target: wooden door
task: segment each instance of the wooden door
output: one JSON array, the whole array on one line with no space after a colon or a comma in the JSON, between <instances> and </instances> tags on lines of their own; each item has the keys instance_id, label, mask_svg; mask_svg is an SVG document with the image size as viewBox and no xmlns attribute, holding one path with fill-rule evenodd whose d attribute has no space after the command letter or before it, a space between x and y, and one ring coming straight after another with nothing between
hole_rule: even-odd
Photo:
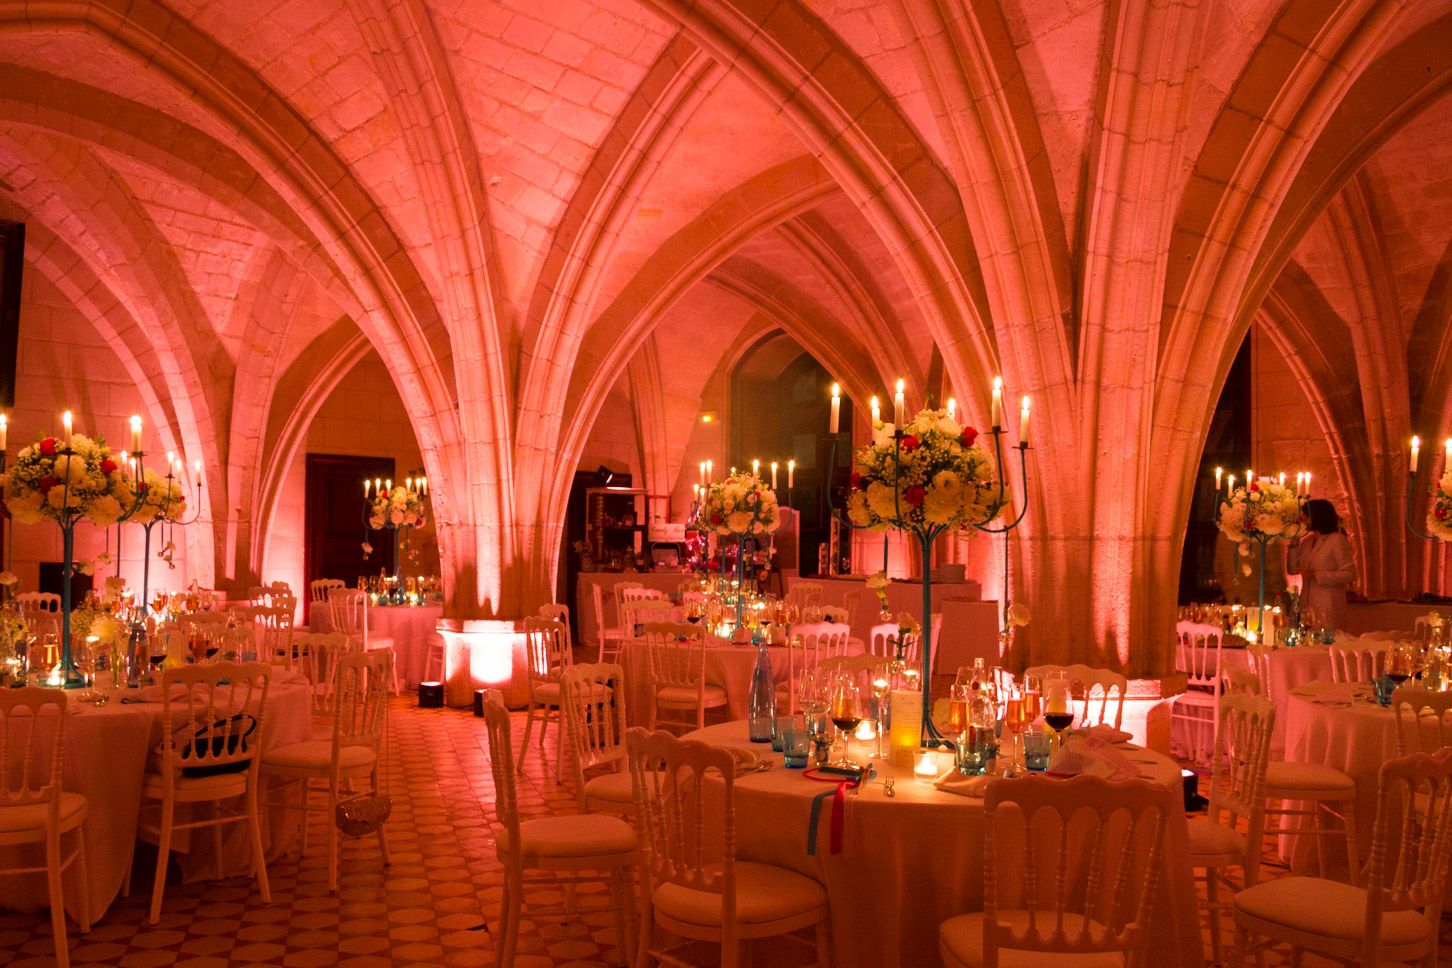
<instances>
[{"instance_id":1,"label":"wooden door","mask_svg":"<svg viewBox=\"0 0 1452 968\"><path fill-rule=\"evenodd\" d=\"M342 579L352 588L361 575L378 574L381 569L392 575L394 567L391 533L387 531L370 531L367 527L363 480L376 478L393 479L395 463L389 458L308 454L306 460L305 505L305 572L307 583L297 594L308 602L311 581L323 578ZM363 546L365 540L373 546L365 561ZM305 620L310 614L305 604Z\"/></svg>"}]
</instances>

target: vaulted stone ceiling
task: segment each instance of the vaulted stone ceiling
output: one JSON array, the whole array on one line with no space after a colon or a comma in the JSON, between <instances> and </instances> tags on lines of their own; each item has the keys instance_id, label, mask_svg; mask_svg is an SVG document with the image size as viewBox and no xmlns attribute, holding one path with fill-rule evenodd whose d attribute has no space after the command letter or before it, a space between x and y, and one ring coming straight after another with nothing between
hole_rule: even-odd
<instances>
[{"instance_id":1,"label":"vaulted stone ceiling","mask_svg":"<svg viewBox=\"0 0 1452 968\"><path fill-rule=\"evenodd\" d=\"M1168 623L1189 491L1210 408L1245 331L1259 318L1302 366L1324 413L1361 443L1341 447L1349 488L1380 536L1361 551L1375 587L1401 590L1440 580L1440 558L1407 551L1392 528L1401 511L1396 448L1413 427L1441 434L1452 416L1446 283L1452 189L1445 174L1452 115L1443 96L1452 62L1452 3L1445 0L1201 0L1200 4L1031 0L945 4L929 0L494 0L66 1L0 3L0 214L30 223L30 260L108 337L174 446L213 468L217 579L249 583L260 566L257 540L223 540L229 522L262 534L304 427L334 384L371 344L385 360L416 428L432 476L454 612L514 615L547 597L569 481L605 397L632 366L651 369L676 424L724 352L764 321L788 332L839 376L858 402L901 374L920 400L935 369L981 423L992 373L1039 401L1032 509L1014 552L1018 596L1039 600L1038 656L1093 656L1152 672L1165 658L1136 648Z\"/></svg>"}]
</instances>

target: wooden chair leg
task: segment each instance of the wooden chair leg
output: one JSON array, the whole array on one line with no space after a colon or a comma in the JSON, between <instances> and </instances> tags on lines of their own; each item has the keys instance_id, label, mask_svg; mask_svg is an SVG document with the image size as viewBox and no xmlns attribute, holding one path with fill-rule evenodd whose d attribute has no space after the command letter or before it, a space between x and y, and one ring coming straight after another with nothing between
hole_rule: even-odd
<instances>
[{"instance_id":1,"label":"wooden chair leg","mask_svg":"<svg viewBox=\"0 0 1452 968\"><path fill-rule=\"evenodd\" d=\"M162 813L158 841L158 855L153 886L152 899L149 914L149 923L154 925L159 922L173 832L174 812L174 803L169 799L164 799L162 806Z\"/></svg>"},{"instance_id":2,"label":"wooden chair leg","mask_svg":"<svg viewBox=\"0 0 1452 968\"><path fill-rule=\"evenodd\" d=\"M377 837L383 866L388 866L392 863L384 824L380 824L377 831ZM379 790L379 778L376 766L372 775L372 788L375 792Z\"/></svg>"},{"instance_id":3,"label":"wooden chair leg","mask_svg":"<svg viewBox=\"0 0 1452 968\"><path fill-rule=\"evenodd\" d=\"M1211 867L1206 869L1206 896L1207 900L1209 932L1211 944L1212 965L1218 966L1222 964L1221 915L1219 906L1217 870Z\"/></svg>"},{"instance_id":4,"label":"wooden chair leg","mask_svg":"<svg viewBox=\"0 0 1452 968\"><path fill-rule=\"evenodd\" d=\"M628 965L630 961L629 952L629 938L627 924L627 914L629 887L626 881L626 875L624 869L616 869L611 876L611 889L619 948L619 958L621 963Z\"/></svg>"},{"instance_id":5,"label":"wooden chair leg","mask_svg":"<svg viewBox=\"0 0 1452 968\"><path fill-rule=\"evenodd\" d=\"M340 789L337 777L330 780L328 792L329 797L326 816L328 836L328 884L330 892L336 893L338 889L339 875L339 852L338 831L335 818Z\"/></svg>"},{"instance_id":6,"label":"wooden chair leg","mask_svg":"<svg viewBox=\"0 0 1452 968\"><path fill-rule=\"evenodd\" d=\"M514 965L523 900L522 874L517 870L511 869L506 875L505 914L506 920L499 953L500 957L498 963L503 968L510 968Z\"/></svg>"},{"instance_id":7,"label":"wooden chair leg","mask_svg":"<svg viewBox=\"0 0 1452 968\"><path fill-rule=\"evenodd\" d=\"M526 727L518 758L517 773L522 774L524 771L527 752L536 709L535 703L531 701L528 706L526 718ZM541 732L544 727L542 723Z\"/></svg>"},{"instance_id":8,"label":"wooden chair leg","mask_svg":"<svg viewBox=\"0 0 1452 968\"><path fill-rule=\"evenodd\" d=\"M814 930L817 962L817 968L831 968L832 964L831 958L830 927L829 922L825 919L816 925Z\"/></svg>"},{"instance_id":9,"label":"wooden chair leg","mask_svg":"<svg viewBox=\"0 0 1452 968\"><path fill-rule=\"evenodd\" d=\"M56 961L60 968L68 968L70 961L66 922L66 917L62 875L59 831L48 831L45 843L47 882Z\"/></svg>"},{"instance_id":10,"label":"wooden chair leg","mask_svg":"<svg viewBox=\"0 0 1452 968\"><path fill-rule=\"evenodd\" d=\"M250 783L247 792L247 807L252 849L254 871L258 884L260 898L265 905L271 902L270 885L267 872L261 821L257 783Z\"/></svg>"},{"instance_id":11,"label":"wooden chair leg","mask_svg":"<svg viewBox=\"0 0 1452 968\"><path fill-rule=\"evenodd\" d=\"M76 873L80 886L79 923L81 935L89 932L91 928L90 890L84 833L83 825L74 832L77 839L77 847L75 859Z\"/></svg>"}]
</instances>

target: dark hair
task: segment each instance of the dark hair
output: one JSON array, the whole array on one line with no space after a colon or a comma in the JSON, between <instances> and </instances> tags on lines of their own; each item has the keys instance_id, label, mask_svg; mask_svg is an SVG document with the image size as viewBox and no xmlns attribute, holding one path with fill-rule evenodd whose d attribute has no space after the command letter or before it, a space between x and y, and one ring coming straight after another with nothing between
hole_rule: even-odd
<instances>
[{"instance_id":1,"label":"dark hair","mask_svg":"<svg viewBox=\"0 0 1452 968\"><path fill-rule=\"evenodd\" d=\"M1333 504L1329 500L1321 499L1313 499L1306 503L1305 510L1310 530L1323 534L1332 534L1340 530L1338 514Z\"/></svg>"}]
</instances>

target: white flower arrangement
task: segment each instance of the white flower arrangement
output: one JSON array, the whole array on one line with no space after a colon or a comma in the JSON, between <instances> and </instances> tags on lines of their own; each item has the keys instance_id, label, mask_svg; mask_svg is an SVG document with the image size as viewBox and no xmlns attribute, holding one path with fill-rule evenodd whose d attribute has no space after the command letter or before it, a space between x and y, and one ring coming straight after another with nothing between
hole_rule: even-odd
<instances>
[{"instance_id":1,"label":"white flower arrangement","mask_svg":"<svg viewBox=\"0 0 1452 968\"><path fill-rule=\"evenodd\" d=\"M1248 554L1244 544L1254 538L1297 538L1305 533L1306 527L1302 520L1301 501L1292 488L1269 478L1265 478L1249 485L1235 488L1221 504L1216 527L1229 539L1242 544L1242 554Z\"/></svg>"},{"instance_id":2,"label":"white flower arrangement","mask_svg":"<svg viewBox=\"0 0 1452 968\"><path fill-rule=\"evenodd\" d=\"M1452 467L1444 472L1433 492L1431 506L1429 510L1426 523L1430 534L1445 542L1452 542Z\"/></svg>"},{"instance_id":3,"label":"white flower arrangement","mask_svg":"<svg viewBox=\"0 0 1452 968\"><path fill-rule=\"evenodd\" d=\"M873 442L856 451L847 511L850 522L858 528L916 530L932 527L962 527L983 524L995 517L1005 500L993 461L977 440L979 434L973 427L963 427L944 410L923 409L904 429L902 440L895 440L896 427L880 421L873 423Z\"/></svg>"},{"instance_id":4,"label":"white flower arrangement","mask_svg":"<svg viewBox=\"0 0 1452 968\"><path fill-rule=\"evenodd\" d=\"M16 522L28 524L38 523L47 518L63 525L83 516L97 526L104 527L117 523L130 508L132 491L129 477L104 442L76 434L71 437L70 453L64 453L61 442L49 437L23 448L3 477L4 505Z\"/></svg>"},{"instance_id":5,"label":"white flower arrangement","mask_svg":"<svg viewBox=\"0 0 1452 968\"><path fill-rule=\"evenodd\" d=\"M423 497L419 491L399 485L390 490L377 493L371 500L368 524L371 529L378 530L386 528L419 527L425 522L425 511Z\"/></svg>"},{"instance_id":6,"label":"white flower arrangement","mask_svg":"<svg viewBox=\"0 0 1452 968\"><path fill-rule=\"evenodd\" d=\"M766 534L774 532L780 524L779 505L774 491L763 483L754 473L739 472L707 487L701 503L701 515L706 526L719 535Z\"/></svg>"}]
</instances>

